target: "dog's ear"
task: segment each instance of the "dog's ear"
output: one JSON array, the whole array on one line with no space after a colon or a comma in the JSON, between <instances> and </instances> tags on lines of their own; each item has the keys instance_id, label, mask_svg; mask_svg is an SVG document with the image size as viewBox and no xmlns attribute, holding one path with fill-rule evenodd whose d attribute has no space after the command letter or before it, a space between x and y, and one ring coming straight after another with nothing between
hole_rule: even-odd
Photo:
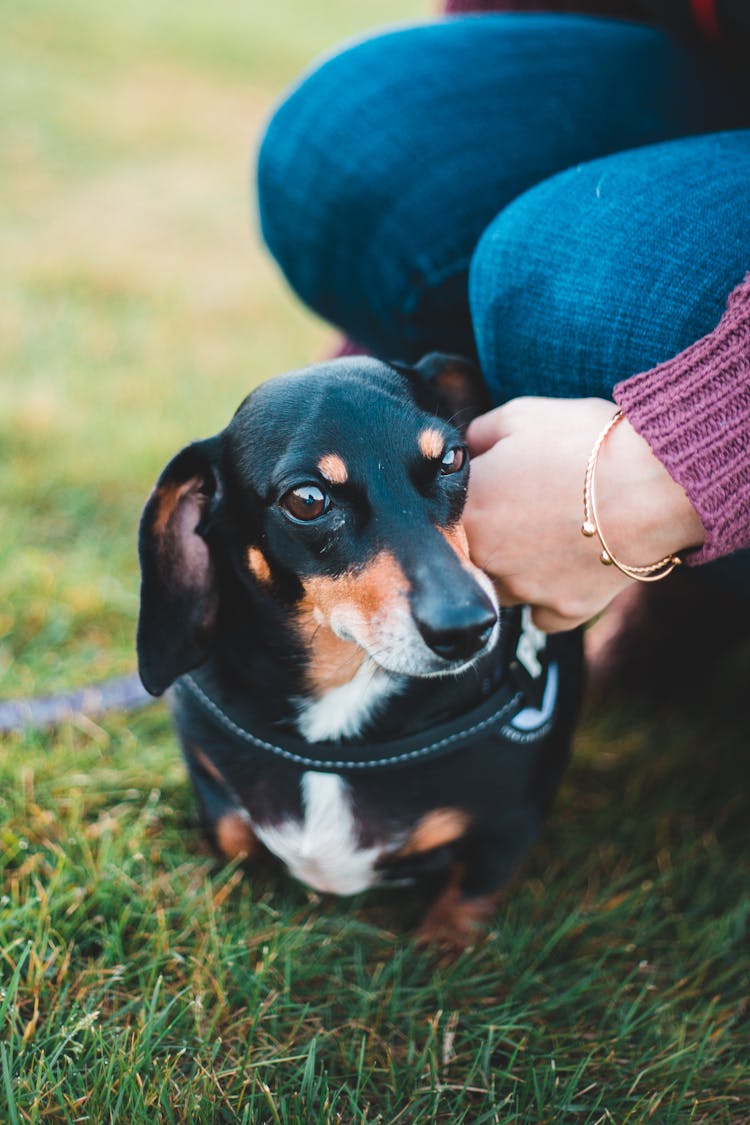
<instances>
[{"instance_id":1,"label":"dog's ear","mask_svg":"<svg viewBox=\"0 0 750 1125\"><path fill-rule=\"evenodd\" d=\"M451 422L463 433L472 419L490 409L491 403L486 385L478 368L472 361L460 356L434 352L428 354L412 367L398 363L392 365L411 379L420 405Z\"/></svg>"},{"instance_id":2,"label":"dog's ear","mask_svg":"<svg viewBox=\"0 0 750 1125\"><path fill-rule=\"evenodd\" d=\"M180 675L204 661L207 657L218 608L217 580L210 549L204 535L210 516L220 504L223 489L218 466L218 437L187 446L168 465L160 477L145 507L140 526L141 600L137 634L139 672L144 685L151 694L159 695Z\"/></svg>"}]
</instances>

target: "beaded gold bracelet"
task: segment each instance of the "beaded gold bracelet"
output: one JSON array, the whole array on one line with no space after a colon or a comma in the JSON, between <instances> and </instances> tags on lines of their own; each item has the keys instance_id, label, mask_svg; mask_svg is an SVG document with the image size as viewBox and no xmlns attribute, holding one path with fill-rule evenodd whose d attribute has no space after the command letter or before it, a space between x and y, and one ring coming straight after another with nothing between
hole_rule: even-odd
<instances>
[{"instance_id":1,"label":"beaded gold bracelet","mask_svg":"<svg viewBox=\"0 0 750 1125\"><path fill-rule=\"evenodd\" d=\"M677 554L669 554L654 563L643 566L635 566L623 563L616 558L602 535L596 507L595 476L599 455L605 440L624 416L622 411L618 410L603 429L593 446L587 465L584 479L583 500L584 519L581 528L582 534L588 538L596 537L601 547L600 560L603 565L612 565L632 579L643 582L653 582L667 577L683 561Z\"/></svg>"}]
</instances>

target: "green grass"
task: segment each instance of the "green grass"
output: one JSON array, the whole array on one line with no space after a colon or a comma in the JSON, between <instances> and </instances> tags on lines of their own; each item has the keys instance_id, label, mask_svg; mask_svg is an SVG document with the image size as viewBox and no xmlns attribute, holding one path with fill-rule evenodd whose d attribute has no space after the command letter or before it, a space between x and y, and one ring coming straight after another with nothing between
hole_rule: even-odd
<instances>
[{"instance_id":1,"label":"green grass","mask_svg":"<svg viewBox=\"0 0 750 1125\"><path fill-rule=\"evenodd\" d=\"M158 708L130 719L66 729L50 744L39 735L14 740L3 778L3 957L4 1081L20 1121L296 1121L637 1122L746 1122L748 1099L748 876L745 804L735 785L745 751L730 730L719 739L704 715L682 729L679 716L620 712L586 725L553 822L513 888L487 942L449 966L415 949L405 935L418 907L395 892L343 902L321 899L266 868L249 880L239 869L219 868L204 850L166 720ZM740 683L740 674L716 703L728 705Z\"/></svg>"},{"instance_id":2,"label":"green grass","mask_svg":"<svg viewBox=\"0 0 750 1125\"><path fill-rule=\"evenodd\" d=\"M747 845L747 652L723 668L688 712L620 704L587 713L553 820L509 892L487 941L451 965L417 950L407 938L419 904L396 892L337 902L314 895L267 867L252 876L216 864L201 841L187 784L164 708L6 739L0 760L0 1123L390 1122L730 1124L750 1121L750 858ZM182 443L220 428L241 398L260 379L323 353L331 337L290 299L258 244L249 211L248 165L265 117L285 83L321 49L370 25L426 11L426 5L326 0L325 5L150 2L113 6L33 0L0 11L0 154L4 171L0 224L0 619L0 696L67 688L131 669L138 580L134 543L139 510L158 470Z\"/></svg>"}]
</instances>

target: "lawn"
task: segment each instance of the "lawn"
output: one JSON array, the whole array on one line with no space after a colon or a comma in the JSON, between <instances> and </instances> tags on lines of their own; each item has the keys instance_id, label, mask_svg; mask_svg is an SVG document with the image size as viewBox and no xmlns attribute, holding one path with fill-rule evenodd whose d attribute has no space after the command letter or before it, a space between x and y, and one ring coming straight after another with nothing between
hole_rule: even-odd
<instances>
[{"instance_id":1,"label":"lawn","mask_svg":"<svg viewBox=\"0 0 750 1125\"><path fill-rule=\"evenodd\" d=\"M692 706L652 708L622 699L587 707L570 772L547 830L515 881L486 941L450 965L416 949L408 937L417 904L395 892L334 901L309 892L269 867L250 879L240 868L219 867L201 841L190 794L164 706L7 738L0 751L0 1122L256 1123L632 1123L736 1125L750 1121L750 853L747 847L748 650L720 664ZM260 246L253 220L250 167L262 124L285 84L321 50L369 26L428 11L426 3L279 0L263 6L229 0L133 0L125 5L29 0L0 9L0 149L3 169L0 261L0 698L62 690L132 670L138 583L135 537L139 511L157 472L180 444L218 430L247 391L261 379L324 353L331 336L287 294Z\"/></svg>"}]
</instances>

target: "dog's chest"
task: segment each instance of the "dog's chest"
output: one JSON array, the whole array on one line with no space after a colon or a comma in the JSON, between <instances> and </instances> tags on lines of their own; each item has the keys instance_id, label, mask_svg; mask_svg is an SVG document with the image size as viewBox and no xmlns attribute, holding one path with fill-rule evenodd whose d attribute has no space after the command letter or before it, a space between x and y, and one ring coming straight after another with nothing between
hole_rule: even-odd
<instances>
[{"instance_id":1,"label":"dog's chest","mask_svg":"<svg viewBox=\"0 0 750 1125\"><path fill-rule=\"evenodd\" d=\"M351 790L346 781L337 774L308 771L301 777L302 817L290 817L273 824L253 824L253 830L265 846L282 861L296 878L317 890L342 895L352 895L368 888L378 881L376 863L379 857L393 846L385 843L375 846L363 847L360 843Z\"/></svg>"},{"instance_id":2,"label":"dog's chest","mask_svg":"<svg viewBox=\"0 0 750 1125\"><path fill-rule=\"evenodd\" d=\"M327 692L317 700L300 701L297 719L297 725L304 738L311 742L331 739L356 737L371 717L399 688L394 678L366 659L359 670L350 681Z\"/></svg>"}]
</instances>

